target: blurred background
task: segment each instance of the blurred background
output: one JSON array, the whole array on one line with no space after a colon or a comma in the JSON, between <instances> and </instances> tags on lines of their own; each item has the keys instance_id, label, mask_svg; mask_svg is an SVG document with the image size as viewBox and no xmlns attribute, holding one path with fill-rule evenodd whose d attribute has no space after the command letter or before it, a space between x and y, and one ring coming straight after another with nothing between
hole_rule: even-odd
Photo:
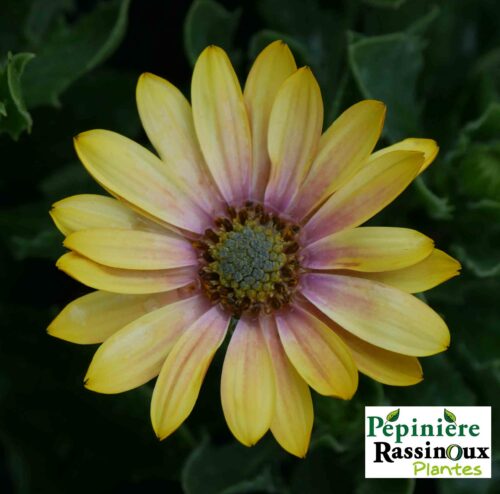
<instances>
[{"instance_id":1,"label":"blurred background","mask_svg":"<svg viewBox=\"0 0 500 494\"><path fill-rule=\"evenodd\" d=\"M494 420L494 480L364 480L363 418L365 405L493 405L493 419L500 409L500 44L500 4L495 0L343 0L173 1L0 0L0 257L1 261L0 344L0 493L157 493L220 494L257 493L303 494L350 493L360 494L395 493L482 494L499 492L500 421ZM463 275L425 294L425 299L445 318L452 332L452 347L443 355L422 359L426 380L412 388L393 388L362 378L358 394L349 402L315 396L316 421L310 451L305 461L286 455L268 436L251 450L240 446L230 435L223 419L218 391L222 351L211 367L194 413L180 430L160 444L149 425L150 385L121 395L103 396L83 389L82 380L95 347L76 346L47 336L44 328L64 305L88 290L56 269L53 262L63 253L61 236L47 216L52 203L71 194L100 191L76 160L72 144L73 135L92 128L108 128L146 144L135 106L135 85L139 74L148 70L168 79L189 95L191 68L201 49L212 43L226 48L242 81L257 52L278 37L290 45L299 63L311 66L320 83L325 103L325 126L352 103L364 98L381 99L389 108L381 146L408 136L436 138L442 148L437 161L393 204L371 223L416 228L436 240L437 246L456 256L463 264Z\"/></svg>"}]
</instances>

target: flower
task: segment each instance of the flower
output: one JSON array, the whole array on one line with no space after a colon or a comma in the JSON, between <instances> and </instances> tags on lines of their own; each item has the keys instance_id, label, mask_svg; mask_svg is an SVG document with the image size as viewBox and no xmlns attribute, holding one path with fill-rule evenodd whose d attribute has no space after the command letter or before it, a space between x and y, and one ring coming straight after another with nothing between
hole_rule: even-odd
<instances>
[{"instance_id":1,"label":"flower","mask_svg":"<svg viewBox=\"0 0 500 494\"><path fill-rule=\"evenodd\" d=\"M225 51L211 45L199 56L192 78L192 108L181 92L168 82L151 74L142 74L137 85L137 104L143 126L158 156L125 137L106 130L86 131L75 138L76 153L90 174L113 196L77 195L55 203L50 215L65 237L64 244L69 250L56 265L70 276L97 290L68 304L47 329L51 335L79 344L101 343L84 378L86 388L103 393L119 393L139 386L158 376L151 403L151 422L160 440L177 430L193 409L208 366L228 332L232 332L222 368L221 389L222 409L231 432L245 445L254 445L269 429L284 449L301 458L307 452L313 421L310 387L321 394L349 400L356 391L359 371L382 383L403 386L420 382L423 373L416 357L439 353L449 346L449 332L441 317L411 293L424 291L458 274L459 263L435 247L429 237L408 228L359 227L391 202L432 162L439 148L430 139L408 139L373 153L383 125L386 107L380 101L364 100L343 112L323 134L323 105L319 87L309 67L297 68L289 48L279 40L266 47L253 63L243 93Z\"/></svg>"}]
</instances>

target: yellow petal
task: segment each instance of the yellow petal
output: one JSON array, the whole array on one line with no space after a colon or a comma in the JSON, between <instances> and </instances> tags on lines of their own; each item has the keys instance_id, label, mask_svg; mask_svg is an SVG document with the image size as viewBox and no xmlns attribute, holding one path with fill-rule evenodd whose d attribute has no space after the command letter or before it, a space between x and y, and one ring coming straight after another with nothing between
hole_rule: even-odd
<instances>
[{"instance_id":1,"label":"yellow petal","mask_svg":"<svg viewBox=\"0 0 500 494\"><path fill-rule=\"evenodd\" d=\"M344 330L340 335L350 348L352 356L359 371L377 381L387 385L400 386L409 386L419 383L423 378L423 373L422 368L417 358L392 352L370 344L363 340Z\"/></svg>"},{"instance_id":2,"label":"yellow petal","mask_svg":"<svg viewBox=\"0 0 500 494\"><path fill-rule=\"evenodd\" d=\"M252 155L253 159L250 197L259 200L263 199L266 184L269 176L270 166L267 137L270 114L278 89L285 80L296 71L296 65L292 53L286 44L281 41L275 41L266 47L257 57L249 73L244 90L244 98L247 106L252 135Z\"/></svg>"},{"instance_id":3,"label":"yellow petal","mask_svg":"<svg viewBox=\"0 0 500 494\"><path fill-rule=\"evenodd\" d=\"M144 271L128 270L103 266L75 253L71 252L63 255L57 262L56 266L70 276L90 287L115 293L138 294L165 292L191 284L195 279L194 269L189 267L166 270Z\"/></svg>"},{"instance_id":4,"label":"yellow petal","mask_svg":"<svg viewBox=\"0 0 500 494\"><path fill-rule=\"evenodd\" d=\"M403 268L418 263L430 255L433 249L433 240L414 230L403 228L377 227L360 227L341 231L323 238L305 248L303 266L313 269L348 269L357 271L370 272L393 270Z\"/></svg>"},{"instance_id":5,"label":"yellow petal","mask_svg":"<svg viewBox=\"0 0 500 494\"><path fill-rule=\"evenodd\" d=\"M378 140L384 123L386 108L383 103L375 100L364 100L352 106L339 116L322 136L320 140L318 153L312 164L311 168L295 199L290 213L299 217L303 217L318 206L329 196L356 174L366 162Z\"/></svg>"},{"instance_id":6,"label":"yellow petal","mask_svg":"<svg viewBox=\"0 0 500 494\"><path fill-rule=\"evenodd\" d=\"M320 319L348 345L350 352L359 371L384 384L398 386L407 386L416 384L423 379L423 374L421 366L417 358L392 352L370 344L363 340L346 331L311 304L307 304L307 309Z\"/></svg>"},{"instance_id":7,"label":"yellow petal","mask_svg":"<svg viewBox=\"0 0 500 494\"><path fill-rule=\"evenodd\" d=\"M422 173L435 159L439 151L439 148L435 140L430 139L416 138L407 138L397 143L379 150L371 155L370 161L377 159L386 153L398 150L416 151L424 154L424 161L418 173Z\"/></svg>"},{"instance_id":8,"label":"yellow petal","mask_svg":"<svg viewBox=\"0 0 500 494\"><path fill-rule=\"evenodd\" d=\"M239 82L226 54L221 48L209 46L200 55L194 68L192 83L192 103L195 128L203 155L210 171L224 198L230 203L241 202L248 198L250 182L251 152L251 138L249 122Z\"/></svg>"},{"instance_id":9,"label":"yellow petal","mask_svg":"<svg viewBox=\"0 0 500 494\"><path fill-rule=\"evenodd\" d=\"M305 226L303 235L307 242L311 242L341 230L356 227L368 220L395 199L410 183L414 179L420 168L424 158L422 153L411 151L395 151L384 155L364 167L338 191L325 202Z\"/></svg>"},{"instance_id":10,"label":"yellow petal","mask_svg":"<svg viewBox=\"0 0 500 494\"><path fill-rule=\"evenodd\" d=\"M190 326L179 339L169 354L162 368L154 389L151 405L151 416L153 428L159 439L164 439L180 426L192 411L199 393L204 377L215 353L225 337L229 320L229 316L223 312L217 307L213 307Z\"/></svg>"},{"instance_id":11,"label":"yellow petal","mask_svg":"<svg viewBox=\"0 0 500 494\"><path fill-rule=\"evenodd\" d=\"M309 445L314 417L312 400L308 386L289 361L287 357L279 337L274 319L269 316L260 317L260 323L267 342L274 370L276 391L275 411L271 427L271 432L277 441L285 450L294 455L302 458L306 455Z\"/></svg>"},{"instance_id":12,"label":"yellow petal","mask_svg":"<svg viewBox=\"0 0 500 494\"><path fill-rule=\"evenodd\" d=\"M103 343L95 354L85 377L85 386L95 392L110 394L123 392L140 386L158 375L163 364L168 354L182 333L209 308L204 295L196 295L193 297L178 301L148 313L132 322L117 332Z\"/></svg>"},{"instance_id":13,"label":"yellow petal","mask_svg":"<svg viewBox=\"0 0 500 494\"><path fill-rule=\"evenodd\" d=\"M268 351L265 339L257 321L248 321L243 317L238 323L227 350L222 371L221 386L221 395L222 405L227 424L235 437L246 446L252 446L266 433L270 426L274 412L275 389L272 363Z\"/></svg>"},{"instance_id":14,"label":"yellow petal","mask_svg":"<svg viewBox=\"0 0 500 494\"><path fill-rule=\"evenodd\" d=\"M265 195L265 201L273 207L284 212L308 172L318 146L323 123L323 104L319 86L311 71L307 66L298 70L283 83L276 96L270 116L268 134L268 147L271 164L270 176Z\"/></svg>"},{"instance_id":15,"label":"yellow petal","mask_svg":"<svg viewBox=\"0 0 500 494\"><path fill-rule=\"evenodd\" d=\"M430 256L418 263L405 268L392 271L368 273L364 273L363 277L389 285L393 286L403 291L410 293L416 293L428 290L438 285L459 274L461 266L459 262L439 249L434 249Z\"/></svg>"},{"instance_id":16,"label":"yellow petal","mask_svg":"<svg viewBox=\"0 0 500 494\"><path fill-rule=\"evenodd\" d=\"M206 211L213 210L218 201L216 190L211 182L198 142L194 128L192 112L189 103L180 91L169 82L155 75L148 73L143 73L139 79L136 94L138 109L143 126L151 142L166 165L179 182L190 185L184 189L188 195Z\"/></svg>"},{"instance_id":17,"label":"yellow petal","mask_svg":"<svg viewBox=\"0 0 500 494\"><path fill-rule=\"evenodd\" d=\"M149 312L179 299L180 293L177 289L166 293L147 295L131 295L117 294L100 291L96 291L78 298L67 305L50 324L47 330L50 335L73 343L84 344L100 343L129 323Z\"/></svg>"},{"instance_id":18,"label":"yellow petal","mask_svg":"<svg viewBox=\"0 0 500 494\"><path fill-rule=\"evenodd\" d=\"M99 228L117 228L142 230L165 231L160 226L137 214L128 207L117 200L110 197L92 194L82 194L69 197L55 203L52 207L50 214L59 230L66 236L76 231Z\"/></svg>"},{"instance_id":19,"label":"yellow petal","mask_svg":"<svg viewBox=\"0 0 500 494\"><path fill-rule=\"evenodd\" d=\"M307 273L302 278L302 292L315 306L343 328L369 343L394 352L412 356L424 356L436 354L447 349L450 341L449 331L445 323L431 308L415 297L387 285L369 280L341 275Z\"/></svg>"},{"instance_id":20,"label":"yellow petal","mask_svg":"<svg viewBox=\"0 0 500 494\"><path fill-rule=\"evenodd\" d=\"M169 269L186 266L192 266L197 264L197 259L194 250L188 241L172 234L147 232L143 231L106 228L85 230L73 233L65 239L64 246L98 263L112 267L128 269L141 269L148 270Z\"/></svg>"},{"instance_id":21,"label":"yellow petal","mask_svg":"<svg viewBox=\"0 0 500 494\"><path fill-rule=\"evenodd\" d=\"M320 394L340 397L344 399L350 399L355 393L358 383L358 372L349 350L342 340L323 322L311 314L296 306L291 311L275 316L281 341L288 357L298 372L307 383Z\"/></svg>"},{"instance_id":22,"label":"yellow petal","mask_svg":"<svg viewBox=\"0 0 500 494\"><path fill-rule=\"evenodd\" d=\"M75 147L80 159L91 175L109 191L140 209L165 222L180 228L198 233L203 232L210 220L209 216L183 191L188 184L181 184L170 168L148 150L129 139L113 132L102 130L92 130L78 135L75 139Z\"/></svg>"}]
</instances>

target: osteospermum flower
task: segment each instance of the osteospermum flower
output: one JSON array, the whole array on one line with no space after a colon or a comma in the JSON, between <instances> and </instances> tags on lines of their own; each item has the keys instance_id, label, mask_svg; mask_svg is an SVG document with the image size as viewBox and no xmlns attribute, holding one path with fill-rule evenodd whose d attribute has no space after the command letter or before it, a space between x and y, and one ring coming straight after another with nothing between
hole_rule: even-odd
<instances>
[{"instance_id":1,"label":"osteospermum flower","mask_svg":"<svg viewBox=\"0 0 500 494\"><path fill-rule=\"evenodd\" d=\"M458 273L459 264L434 246L432 240L411 228L359 227L392 201L432 162L439 148L429 139L409 139L373 153L383 125L385 108L380 101L364 100L347 109L323 134L323 103L318 85L309 67L297 68L290 50L280 41L268 46L256 59L242 91L225 51L210 45L198 58L192 80L192 106L172 84L152 74L142 74L137 85L137 103L143 126L158 156L125 137L106 130L86 131L75 138L76 152L89 173L113 196L77 195L56 203L51 213L69 251L58 260L57 267L96 291L71 302L50 325L49 334L79 344L101 343L85 378L85 387L101 393L119 393L139 386L158 376L151 403L151 422L160 440L177 430L193 409L208 366L232 326L222 371L221 386L222 409L231 432L245 445L255 444L269 429L284 449L300 457L307 451L314 417L310 387L321 394L348 399L356 392L359 371L382 383L402 386L415 384L423 378L417 357L439 353L449 346L449 332L441 317L411 293L426 291Z\"/></svg>"}]
</instances>

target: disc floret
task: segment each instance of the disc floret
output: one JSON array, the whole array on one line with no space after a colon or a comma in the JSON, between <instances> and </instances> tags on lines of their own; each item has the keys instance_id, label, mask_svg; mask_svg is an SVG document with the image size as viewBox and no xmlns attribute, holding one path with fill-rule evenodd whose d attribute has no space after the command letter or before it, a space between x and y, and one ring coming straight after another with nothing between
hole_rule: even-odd
<instances>
[{"instance_id":1,"label":"disc floret","mask_svg":"<svg viewBox=\"0 0 500 494\"><path fill-rule=\"evenodd\" d=\"M299 248L296 237L299 230L298 226L282 219L277 215L266 212L262 206L248 202L245 207L238 210L228 207L228 216L217 218L214 223L215 227L206 230L203 238L193 243L200 253L200 279L205 292L212 301L221 303L225 309L238 316L245 312L257 314L261 311L268 313L289 303L296 286L299 266L297 255Z\"/></svg>"}]
</instances>

